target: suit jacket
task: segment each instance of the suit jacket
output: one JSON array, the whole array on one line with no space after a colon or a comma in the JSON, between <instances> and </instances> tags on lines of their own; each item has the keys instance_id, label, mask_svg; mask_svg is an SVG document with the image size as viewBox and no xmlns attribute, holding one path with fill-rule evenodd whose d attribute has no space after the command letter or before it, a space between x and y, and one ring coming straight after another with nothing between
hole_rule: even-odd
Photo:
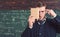
<instances>
[{"instance_id":1,"label":"suit jacket","mask_svg":"<svg viewBox=\"0 0 60 37\"><path fill-rule=\"evenodd\" d=\"M47 18L44 26L44 33L45 37L56 37L56 33L60 33L60 16L57 15L55 18L51 19ZM35 22L32 29L30 29L27 25L27 27L23 33L22 33L21 37L39 37L39 30L40 24L39 26L36 20Z\"/></svg>"}]
</instances>

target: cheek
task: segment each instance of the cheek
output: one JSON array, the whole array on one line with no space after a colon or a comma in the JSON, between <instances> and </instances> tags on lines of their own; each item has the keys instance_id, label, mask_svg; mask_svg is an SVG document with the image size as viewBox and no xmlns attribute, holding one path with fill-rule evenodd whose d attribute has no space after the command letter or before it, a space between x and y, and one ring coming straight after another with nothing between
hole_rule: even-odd
<instances>
[{"instance_id":1,"label":"cheek","mask_svg":"<svg viewBox=\"0 0 60 37\"><path fill-rule=\"evenodd\" d=\"M47 14L45 13L42 15L45 16Z\"/></svg>"},{"instance_id":2,"label":"cheek","mask_svg":"<svg viewBox=\"0 0 60 37\"><path fill-rule=\"evenodd\" d=\"M39 14L39 16L44 16L44 14Z\"/></svg>"},{"instance_id":3,"label":"cheek","mask_svg":"<svg viewBox=\"0 0 60 37\"><path fill-rule=\"evenodd\" d=\"M40 13L39 16L43 16L41 17L45 16L46 13Z\"/></svg>"},{"instance_id":4,"label":"cheek","mask_svg":"<svg viewBox=\"0 0 60 37\"><path fill-rule=\"evenodd\" d=\"M40 15L45 15L46 13L45 12L41 12L41 13L38 14Z\"/></svg>"}]
</instances>

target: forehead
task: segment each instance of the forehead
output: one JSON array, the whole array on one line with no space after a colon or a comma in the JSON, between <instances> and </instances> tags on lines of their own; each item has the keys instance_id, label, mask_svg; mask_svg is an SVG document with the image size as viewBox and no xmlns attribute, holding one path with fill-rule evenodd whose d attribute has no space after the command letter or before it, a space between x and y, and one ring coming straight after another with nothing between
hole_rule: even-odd
<instances>
[{"instance_id":1,"label":"forehead","mask_svg":"<svg viewBox=\"0 0 60 37\"><path fill-rule=\"evenodd\" d=\"M47 8L44 6L40 7L39 6L39 11L43 11Z\"/></svg>"}]
</instances>

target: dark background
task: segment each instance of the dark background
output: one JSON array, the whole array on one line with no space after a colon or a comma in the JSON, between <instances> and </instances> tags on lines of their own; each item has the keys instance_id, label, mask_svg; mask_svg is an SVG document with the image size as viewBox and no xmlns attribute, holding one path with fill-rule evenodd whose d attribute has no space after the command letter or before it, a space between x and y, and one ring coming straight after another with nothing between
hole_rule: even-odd
<instances>
[{"instance_id":1,"label":"dark background","mask_svg":"<svg viewBox=\"0 0 60 37\"><path fill-rule=\"evenodd\" d=\"M35 3L38 1L44 1L47 5L48 8L56 9L60 9L60 0L0 0L0 9L20 9L18 10L23 9L30 9L30 8L35 6L34 2Z\"/></svg>"}]
</instances>

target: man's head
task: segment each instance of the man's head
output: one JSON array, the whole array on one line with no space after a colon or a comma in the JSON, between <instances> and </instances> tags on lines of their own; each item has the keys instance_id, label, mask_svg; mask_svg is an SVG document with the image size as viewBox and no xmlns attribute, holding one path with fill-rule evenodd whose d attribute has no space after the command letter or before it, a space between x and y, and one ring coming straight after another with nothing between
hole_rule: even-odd
<instances>
[{"instance_id":1,"label":"man's head","mask_svg":"<svg viewBox=\"0 0 60 37\"><path fill-rule=\"evenodd\" d=\"M39 19L41 19L41 20L45 17L46 11L46 5L43 1L43 3L41 2L39 2L38 1L37 6L39 9Z\"/></svg>"}]
</instances>

